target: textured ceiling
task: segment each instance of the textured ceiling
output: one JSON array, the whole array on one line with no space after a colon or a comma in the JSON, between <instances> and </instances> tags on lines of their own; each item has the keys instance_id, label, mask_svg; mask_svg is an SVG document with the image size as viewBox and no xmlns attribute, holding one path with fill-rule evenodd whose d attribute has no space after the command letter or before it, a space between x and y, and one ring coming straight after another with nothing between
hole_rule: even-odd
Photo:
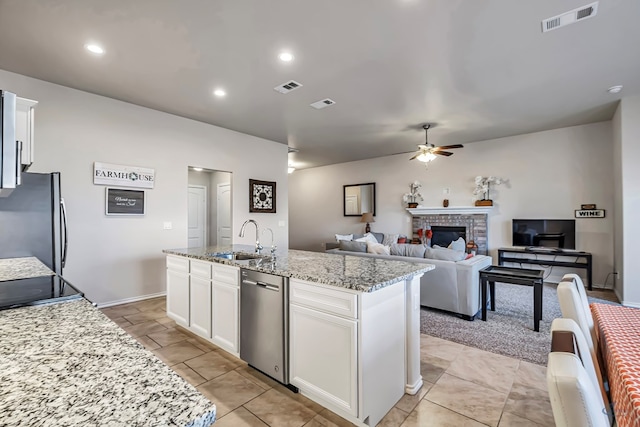
<instances>
[{"instance_id":1,"label":"textured ceiling","mask_svg":"<svg viewBox=\"0 0 640 427\"><path fill-rule=\"evenodd\" d=\"M303 168L413 151L424 141L423 122L437 123L429 133L430 142L440 145L471 142L610 119L620 97L640 93L640 59L635 42L640 39L640 2L633 0L601 0L597 17L543 34L539 21L589 3L584 0L540 0L529 2L505 0L466 1L460 0L242 0L109 0L0 0L0 68L40 79L137 104L280 142L300 150L289 157L297 167ZM284 96L272 88L293 78L305 86ZM98 58L87 53L82 46L92 40L105 47L107 54ZM337 105L315 111L308 104L329 96ZM294 62L281 63L276 55L283 50L294 52ZM223 87L229 94L222 100L211 95L215 87ZM615 84L624 84L623 92L614 96L605 90Z\"/></svg>"}]
</instances>

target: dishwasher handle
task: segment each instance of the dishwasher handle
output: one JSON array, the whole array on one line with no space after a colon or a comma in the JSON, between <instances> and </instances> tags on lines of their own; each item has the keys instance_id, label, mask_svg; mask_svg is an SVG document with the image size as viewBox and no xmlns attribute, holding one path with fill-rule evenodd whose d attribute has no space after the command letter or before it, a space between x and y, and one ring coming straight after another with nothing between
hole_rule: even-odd
<instances>
[{"instance_id":1,"label":"dishwasher handle","mask_svg":"<svg viewBox=\"0 0 640 427\"><path fill-rule=\"evenodd\" d=\"M252 285L256 286L273 291L277 291L276 292L280 291L280 286L274 285L273 285L259 281L254 281L246 279L242 279L242 283L248 285Z\"/></svg>"}]
</instances>

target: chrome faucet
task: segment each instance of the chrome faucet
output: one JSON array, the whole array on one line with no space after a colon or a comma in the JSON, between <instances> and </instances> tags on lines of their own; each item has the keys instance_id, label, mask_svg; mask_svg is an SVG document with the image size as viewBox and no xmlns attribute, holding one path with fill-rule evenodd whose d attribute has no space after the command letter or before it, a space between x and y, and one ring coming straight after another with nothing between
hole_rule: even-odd
<instances>
[{"instance_id":1,"label":"chrome faucet","mask_svg":"<svg viewBox=\"0 0 640 427\"><path fill-rule=\"evenodd\" d=\"M277 247L274 243L274 234L272 229L270 228L266 228L265 231L264 229L262 234L263 234L267 231L269 231L271 235L271 247L270 252L272 257L275 256L275 253L277 249Z\"/></svg>"},{"instance_id":2,"label":"chrome faucet","mask_svg":"<svg viewBox=\"0 0 640 427\"><path fill-rule=\"evenodd\" d=\"M263 248L259 241L259 228L258 224L255 220L251 219L245 221L241 227L240 234L239 232L239 237L244 237L244 234L245 228L248 223L252 223L255 225L256 229L256 240L255 251L256 253L260 253L260 252Z\"/></svg>"}]
</instances>

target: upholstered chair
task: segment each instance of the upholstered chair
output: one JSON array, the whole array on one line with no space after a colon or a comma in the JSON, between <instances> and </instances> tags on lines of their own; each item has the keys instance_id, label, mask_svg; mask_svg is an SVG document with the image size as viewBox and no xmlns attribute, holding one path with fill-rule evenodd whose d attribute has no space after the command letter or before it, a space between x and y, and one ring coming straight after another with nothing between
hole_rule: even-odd
<instances>
[{"instance_id":1,"label":"upholstered chair","mask_svg":"<svg viewBox=\"0 0 640 427\"><path fill-rule=\"evenodd\" d=\"M551 352L567 352L575 354L579 357L585 370L595 389L600 391L600 399L599 406L609 409L607 413L610 419L612 419L612 412L610 409L609 399L596 362L592 357L584 335L577 323L574 320L565 318L558 318L553 320L551 327L551 335L552 339Z\"/></svg>"},{"instance_id":2,"label":"upholstered chair","mask_svg":"<svg viewBox=\"0 0 640 427\"><path fill-rule=\"evenodd\" d=\"M564 352L551 352L548 357L547 372L547 385L556 427L583 427L587 426L598 427L609 427L609 419L601 397L584 367L579 357L575 354Z\"/></svg>"},{"instance_id":3,"label":"upholstered chair","mask_svg":"<svg viewBox=\"0 0 640 427\"><path fill-rule=\"evenodd\" d=\"M589 335L590 335L593 342L594 346L598 345L596 336L595 331L595 327L592 315L590 310L587 296L583 282L580 276L576 274L571 273L569 274L565 274L560 282L568 282L573 283L575 287L578 292L579 296L584 312L590 314L587 316L585 316L585 324L589 331ZM584 334L587 334L583 329Z\"/></svg>"}]
</instances>

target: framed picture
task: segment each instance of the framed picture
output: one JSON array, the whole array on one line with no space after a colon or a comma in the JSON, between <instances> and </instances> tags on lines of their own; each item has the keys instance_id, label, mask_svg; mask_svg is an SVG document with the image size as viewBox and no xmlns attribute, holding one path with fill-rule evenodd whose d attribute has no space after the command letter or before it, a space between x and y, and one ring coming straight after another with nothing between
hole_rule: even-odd
<instances>
[{"instance_id":1,"label":"framed picture","mask_svg":"<svg viewBox=\"0 0 640 427\"><path fill-rule=\"evenodd\" d=\"M250 179L249 182L249 212L276 213L276 182L254 180Z\"/></svg>"},{"instance_id":2,"label":"framed picture","mask_svg":"<svg viewBox=\"0 0 640 427\"><path fill-rule=\"evenodd\" d=\"M106 188L106 215L145 215L145 190L133 190L114 188Z\"/></svg>"}]
</instances>

